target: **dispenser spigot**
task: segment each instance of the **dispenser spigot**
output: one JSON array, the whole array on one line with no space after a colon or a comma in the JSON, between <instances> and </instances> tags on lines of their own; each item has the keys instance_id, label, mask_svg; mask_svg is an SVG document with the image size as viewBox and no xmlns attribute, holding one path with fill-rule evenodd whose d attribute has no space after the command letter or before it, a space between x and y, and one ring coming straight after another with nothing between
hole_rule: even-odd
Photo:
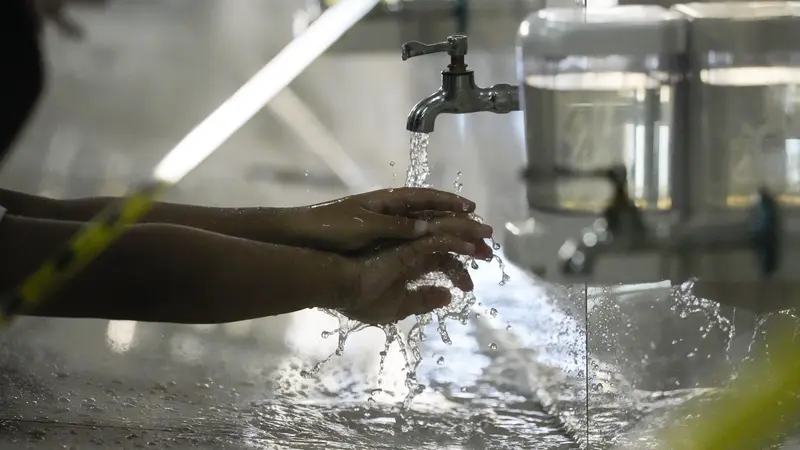
<instances>
[{"instance_id":1,"label":"dispenser spigot","mask_svg":"<svg viewBox=\"0 0 800 450\"><path fill-rule=\"evenodd\" d=\"M612 252L626 252L639 251L649 248L651 235L640 211L628 194L628 180L627 171L624 166L614 166L602 169L585 170L557 167L550 175L555 178L566 177L596 178L605 179L612 185L613 193L601 215L590 228L584 230L579 239L571 239L564 243L559 252L563 273L589 275L594 268L594 264L601 253ZM530 168L526 171L529 176L535 174L535 169Z\"/></svg>"}]
</instances>

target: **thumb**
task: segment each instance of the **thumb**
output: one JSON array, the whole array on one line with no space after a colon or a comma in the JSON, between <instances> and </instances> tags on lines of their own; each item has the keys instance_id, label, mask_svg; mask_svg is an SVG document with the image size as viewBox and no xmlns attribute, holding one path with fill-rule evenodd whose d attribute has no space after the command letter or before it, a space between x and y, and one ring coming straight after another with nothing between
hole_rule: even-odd
<instances>
[{"instance_id":1,"label":"thumb","mask_svg":"<svg viewBox=\"0 0 800 450\"><path fill-rule=\"evenodd\" d=\"M368 225L373 239L397 239L410 240L417 239L426 235L431 231L432 227L428 221L421 219L417 219L401 216L388 215L372 213L368 220Z\"/></svg>"},{"instance_id":2,"label":"thumb","mask_svg":"<svg viewBox=\"0 0 800 450\"><path fill-rule=\"evenodd\" d=\"M381 253L376 257L368 259L361 274L364 291L381 293L410 270L424 264L430 255L438 253L455 253L461 255L474 256L477 247L471 243L450 235L439 235L422 238Z\"/></svg>"},{"instance_id":3,"label":"thumb","mask_svg":"<svg viewBox=\"0 0 800 450\"><path fill-rule=\"evenodd\" d=\"M402 320L412 315L421 315L446 306L451 302L452 298L451 293L446 288L435 286L422 286L418 288L407 292L403 302L401 305L397 315L396 320Z\"/></svg>"}]
</instances>

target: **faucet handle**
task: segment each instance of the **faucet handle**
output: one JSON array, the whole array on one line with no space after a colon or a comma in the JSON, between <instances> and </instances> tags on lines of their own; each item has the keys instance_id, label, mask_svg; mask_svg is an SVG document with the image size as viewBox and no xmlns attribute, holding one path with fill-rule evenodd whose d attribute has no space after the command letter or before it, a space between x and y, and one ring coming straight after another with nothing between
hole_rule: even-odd
<instances>
[{"instance_id":1,"label":"faucet handle","mask_svg":"<svg viewBox=\"0 0 800 450\"><path fill-rule=\"evenodd\" d=\"M460 57L463 61L463 57L467 52L467 37L460 35L449 36L445 41L432 44L426 44L416 41L405 42L402 47L402 58L404 62L410 58L422 55L437 53L446 53L453 58Z\"/></svg>"}]
</instances>

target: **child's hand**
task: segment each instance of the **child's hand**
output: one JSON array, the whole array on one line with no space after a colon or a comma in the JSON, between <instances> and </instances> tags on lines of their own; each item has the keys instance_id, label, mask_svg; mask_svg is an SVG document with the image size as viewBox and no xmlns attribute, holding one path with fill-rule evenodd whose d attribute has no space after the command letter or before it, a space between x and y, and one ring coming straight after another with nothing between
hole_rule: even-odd
<instances>
[{"instance_id":1,"label":"child's hand","mask_svg":"<svg viewBox=\"0 0 800 450\"><path fill-rule=\"evenodd\" d=\"M423 314L448 305L451 300L450 291L441 287L427 286L412 290L408 289L408 284L431 272L442 272L452 281L454 286L465 292L471 291L474 286L468 271L455 255L464 255L482 258L488 257L472 243L451 235L434 235L380 251L365 257L354 259L344 271L348 283L339 298L340 304L334 308L348 317L369 324L386 324L401 320L411 315Z\"/></svg>"}]
</instances>

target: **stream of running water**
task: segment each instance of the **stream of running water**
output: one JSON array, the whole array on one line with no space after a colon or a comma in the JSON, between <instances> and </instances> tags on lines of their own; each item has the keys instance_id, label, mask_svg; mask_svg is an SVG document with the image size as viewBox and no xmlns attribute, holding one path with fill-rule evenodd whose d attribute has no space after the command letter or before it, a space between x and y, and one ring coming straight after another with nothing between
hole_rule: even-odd
<instances>
[{"instance_id":1,"label":"stream of running water","mask_svg":"<svg viewBox=\"0 0 800 450\"><path fill-rule=\"evenodd\" d=\"M431 313L416 316L416 322L407 334L402 333L397 324L380 326L385 335L384 349L380 354L380 363L378 376L379 384L387 355L392 346L396 344L403 357L405 364L405 386L409 390L403 402L403 409L407 409L413 399L426 388L417 381L417 371L423 358L420 351L420 344L428 338L424 330L436 319L438 333L445 344L452 344L447 325L448 321L456 321L464 325L469 321L471 312L477 300L473 292L464 292L455 288L444 273L432 273L410 284L408 288L413 289L423 286L432 285L445 287L451 292L452 300L449 305ZM428 151L429 135L424 133L411 133L410 144L410 160L405 183L405 187L431 187L428 181L430 170L428 159ZM323 332L323 337L338 335L338 345L334 353L301 374L307 378L317 375L321 369L332 357L343 353L349 335L367 327L368 325L351 320L337 312L326 310L326 313L337 318L339 325L336 330ZM499 283L504 286L509 280L503 261L499 257L495 256L502 273ZM477 261L469 258L462 258L465 266L472 269L478 269ZM460 191L462 186L459 180L460 173L454 185L455 191ZM500 245L492 240L493 250L499 250ZM373 392L377 395L381 390L380 384ZM479 216L473 215L476 220L483 221Z\"/></svg>"}]
</instances>

